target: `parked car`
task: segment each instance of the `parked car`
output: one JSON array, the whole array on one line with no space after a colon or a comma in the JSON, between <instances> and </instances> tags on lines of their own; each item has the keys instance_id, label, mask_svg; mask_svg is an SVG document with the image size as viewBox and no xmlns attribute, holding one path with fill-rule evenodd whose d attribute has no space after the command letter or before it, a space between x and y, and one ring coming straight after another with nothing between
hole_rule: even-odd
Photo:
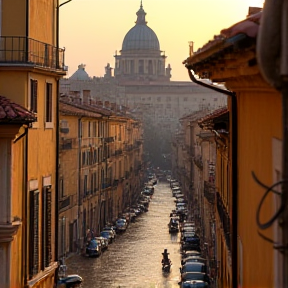
<instances>
[{"instance_id":1,"label":"parked car","mask_svg":"<svg viewBox=\"0 0 288 288\"><path fill-rule=\"evenodd\" d=\"M183 238L182 236L181 247L182 251L193 250L198 250L199 252L200 246L200 240L198 236L184 236Z\"/></svg>"},{"instance_id":2,"label":"parked car","mask_svg":"<svg viewBox=\"0 0 288 288\"><path fill-rule=\"evenodd\" d=\"M100 232L100 236L105 238L108 239L109 243L112 243L113 241L113 233L110 231L109 231L105 230L107 231L102 231Z\"/></svg>"},{"instance_id":3,"label":"parked car","mask_svg":"<svg viewBox=\"0 0 288 288\"><path fill-rule=\"evenodd\" d=\"M109 244L109 240L106 238L99 236L100 237L95 237L95 239L101 243L101 248L102 252L108 249Z\"/></svg>"},{"instance_id":4,"label":"parked car","mask_svg":"<svg viewBox=\"0 0 288 288\"><path fill-rule=\"evenodd\" d=\"M200 252L196 250L188 250L184 252L182 252L182 258L184 259L188 257L194 256L198 256L201 257L201 252Z\"/></svg>"},{"instance_id":5,"label":"parked car","mask_svg":"<svg viewBox=\"0 0 288 288\"><path fill-rule=\"evenodd\" d=\"M182 282L180 287L183 288L209 288L209 284L207 282L200 280L189 280Z\"/></svg>"},{"instance_id":6,"label":"parked car","mask_svg":"<svg viewBox=\"0 0 288 288\"><path fill-rule=\"evenodd\" d=\"M187 257L181 260L181 264L183 265L187 263L194 262L200 262L205 264L207 263L207 259L203 258L200 256L189 256L191 257Z\"/></svg>"},{"instance_id":7,"label":"parked car","mask_svg":"<svg viewBox=\"0 0 288 288\"><path fill-rule=\"evenodd\" d=\"M109 231L113 233L110 235L114 235L112 236L113 240L114 240L116 236L116 232L113 227L109 226L105 226L103 229L103 231Z\"/></svg>"},{"instance_id":8,"label":"parked car","mask_svg":"<svg viewBox=\"0 0 288 288\"><path fill-rule=\"evenodd\" d=\"M181 266L183 267L180 267L180 273L182 274L188 272L198 272L207 273L207 268L206 264L199 262L188 262L185 264Z\"/></svg>"},{"instance_id":9,"label":"parked car","mask_svg":"<svg viewBox=\"0 0 288 288\"><path fill-rule=\"evenodd\" d=\"M126 231L127 227L127 221L125 219L121 218L120 218L116 220L116 231L118 232L122 232Z\"/></svg>"},{"instance_id":10,"label":"parked car","mask_svg":"<svg viewBox=\"0 0 288 288\"><path fill-rule=\"evenodd\" d=\"M205 282L209 284L210 286L210 280L209 276L205 273L201 272L186 272L181 274L181 282L183 282L191 280L200 280Z\"/></svg>"},{"instance_id":11,"label":"parked car","mask_svg":"<svg viewBox=\"0 0 288 288\"><path fill-rule=\"evenodd\" d=\"M87 243L86 248L86 255L88 255L90 257L96 257L101 255L101 246L100 242L99 242L95 239L93 239Z\"/></svg>"}]
</instances>

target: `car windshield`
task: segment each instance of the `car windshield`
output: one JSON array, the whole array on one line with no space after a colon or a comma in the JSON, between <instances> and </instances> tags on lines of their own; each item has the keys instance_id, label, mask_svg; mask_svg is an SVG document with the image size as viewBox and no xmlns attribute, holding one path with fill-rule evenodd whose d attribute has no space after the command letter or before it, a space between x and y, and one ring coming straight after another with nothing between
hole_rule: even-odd
<instances>
[{"instance_id":1,"label":"car windshield","mask_svg":"<svg viewBox=\"0 0 288 288\"><path fill-rule=\"evenodd\" d=\"M182 273L189 272L203 272L204 268L204 265L202 263L196 262L190 262L186 263L186 264L182 266Z\"/></svg>"},{"instance_id":2,"label":"car windshield","mask_svg":"<svg viewBox=\"0 0 288 288\"><path fill-rule=\"evenodd\" d=\"M189 280L200 280L205 281L205 274L203 273L187 273L185 274L184 274L182 278L184 281Z\"/></svg>"}]
</instances>

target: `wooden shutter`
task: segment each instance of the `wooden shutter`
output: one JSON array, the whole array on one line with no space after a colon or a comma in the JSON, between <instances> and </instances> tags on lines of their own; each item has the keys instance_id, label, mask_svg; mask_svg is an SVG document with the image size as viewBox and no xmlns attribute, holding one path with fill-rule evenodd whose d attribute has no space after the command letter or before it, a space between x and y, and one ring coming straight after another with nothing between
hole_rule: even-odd
<instances>
[{"instance_id":1,"label":"wooden shutter","mask_svg":"<svg viewBox=\"0 0 288 288\"><path fill-rule=\"evenodd\" d=\"M37 113L37 106L38 90L38 81L36 80L31 79L30 82L30 110L35 113Z\"/></svg>"},{"instance_id":2,"label":"wooden shutter","mask_svg":"<svg viewBox=\"0 0 288 288\"><path fill-rule=\"evenodd\" d=\"M51 219L51 205L52 201L51 194L51 186L45 186L43 190L42 201L42 208L43 206L42 215L42 246L42 254L41 269L43 270L50 265L51 259L52 259L51 238L51 224L52 226Z\"/></svg>"},{"instance_id":3,"label":"wooden shutter","mask_svg":"<svg viewBox=\"0 0 288 288\"><path fill-rule=\"evenodd\" d=\"M52 122L52 84L50 83L46 83L46 113L45 118L46 116L46 122Z\"/></svg>"},{"instance_id":4,"label":"wooden shutter","mask_svg":"<svg viewBox=\"0 0 288 288\"><path fill-rule=\"evenodd\" d=\"M30 278L31 278L39 272L39 191L37 190L35 191L30 191L30 221L29 232L30 230L29 237L29 274Z\"/></svg>"}]
</instances>

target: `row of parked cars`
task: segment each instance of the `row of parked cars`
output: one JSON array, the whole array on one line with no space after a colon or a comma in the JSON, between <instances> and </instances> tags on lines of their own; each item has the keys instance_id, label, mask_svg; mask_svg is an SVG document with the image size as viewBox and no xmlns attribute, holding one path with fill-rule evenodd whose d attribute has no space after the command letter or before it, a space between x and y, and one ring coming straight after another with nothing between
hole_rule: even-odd
<instances>
[{"instance_id":1,"label":"row of parked cars","mask_svg":"<svg viewBox=\"0 0 288 288\"><path fill-rule=\"evenodd\" d=\"M201 252L200 238L196 232L195 221L187 221L188 215L188 211L187 202L183 193L182 192L180 183L177 180L169 179L170 184L176 207L170 214L169 233L180 232L180 247L181 255L180 280L179 284L181 288L206 288L210 287L211 281L208 273L207 260L203 256ZM173 229L173 225L177 226L177 229Z\"/></svg>"},{"instance_id":2,"label":"row of parked cars","mask_svg":"<svg viewBox=\"0 0 288 288\"><path fill-rule=\"evenodd\" d=\"M181 278L180 284L181 288L206 288L210 287L211 281L208 273L207 260L202 256L201 252L200 243L200 239L196 232L195 223L192 221L186 221L181 224L180 232L181 231L180 241L182 257L180 270Z\"/></svg>"},{"instance_id":3,"label":"row of parked cars","mask_svg":"<svg viewBox=\"0 0 288 288\"><path fill-rule=\"evenodd\" d=\"M145 186L136 204L126 208L122 216L117 219L114 224L107 224L101 231L99 236L94 235L93 231L88 230L87 237L86 247L85 252L86 256L93 257L99 257L103 252L107 250L109 245L116 239L117 234L125 232L130 222L134 222L136 219L136 217L143 213L148 211L149 203L154 191L153 183L154 184L156 179L152 179L152 181L149 181Z\"/></svg>"}]
</instances>

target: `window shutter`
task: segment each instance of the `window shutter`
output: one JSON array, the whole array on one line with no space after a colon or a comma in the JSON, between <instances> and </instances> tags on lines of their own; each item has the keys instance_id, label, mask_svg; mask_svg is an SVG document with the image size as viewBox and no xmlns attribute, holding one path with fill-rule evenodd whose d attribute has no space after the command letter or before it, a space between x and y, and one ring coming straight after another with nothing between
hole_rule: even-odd
<instances>
[{"instance_id":1,"label":"window shutter","mask_svg":"<svg viewBox=\"0 0 288 288\"><path fill-rule=\"evenodd\" d=\"M46 83L46 122L52 122L52 84L50 83Z\"/></svg>"},{"instance_id":2,"label":"window shutter","mask_svg":"<svg viewBox=\"0 0 288 288\"><path fill-rule=\"evenodd\" d=\"M51 201L52 203L51 194L51 186L45 186L43 190L43 196L42 194L43 199L42 224L42 254L41 269L43 270L50 265L51 259L52 259L51 240Z\"/></svg>"},{"instance_id":3,"label":"window shutter","mask_svg":"<svg viewBox=\"0 0 288 288\"><path fill-rule=\"evenodd\" d=\"M38 273L39 269L39 191L37 190L35 191L31 191L30 194L30 225L29 229L30 231L29 236L30 234L29 243L29 274L30 278L31 278Z\"/></svg>"},{"instance_id":4,"label":"window shutter","mask_svg":"<svg viewBox=\"0 0 288 288\"><path fill-rule=\"evenodd\" d=\"M37 109L38 87L38 81L36 80L31 79L30 82L30 100L30 108L32 112L37 113Z\"/></svg>"}]
</instances>

